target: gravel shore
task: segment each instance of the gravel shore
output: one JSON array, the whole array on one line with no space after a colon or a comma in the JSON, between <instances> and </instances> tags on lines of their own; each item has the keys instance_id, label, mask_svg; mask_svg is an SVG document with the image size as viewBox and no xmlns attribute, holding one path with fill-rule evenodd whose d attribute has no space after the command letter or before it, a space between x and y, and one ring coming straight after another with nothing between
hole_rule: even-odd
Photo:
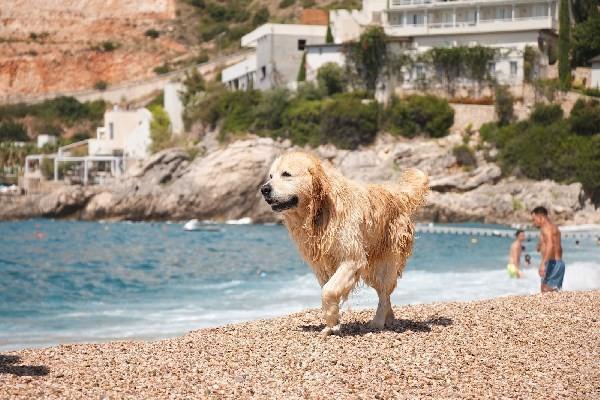
<instances>
[{"instance_id":1,"label":"gravel shore","mask_svg":"<svg viewBox=\"0 0 600 400\"><path fill-rule=\"evenodd\" d=\"M318 310L310 310L280 318L194 331L179 338L150 342L120 342L84 345L66 345L45 349L24 350L0 355L0 398L75 398L98 399L136 398L337 398L539 398L600 399L600 290L594 291L511 297L467 303L451 303L395 307L396 320L391 330L371 331L366 324L373 315L373 310L342 313L342 334L325 338L319 336L322 321Z\"/></svg>"}]
</instances>

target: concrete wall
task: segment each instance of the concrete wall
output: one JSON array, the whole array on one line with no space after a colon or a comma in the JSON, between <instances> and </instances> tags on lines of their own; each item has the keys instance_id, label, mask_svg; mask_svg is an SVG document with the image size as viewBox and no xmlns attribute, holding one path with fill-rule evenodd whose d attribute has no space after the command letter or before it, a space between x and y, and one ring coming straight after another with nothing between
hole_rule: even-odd
<instances>
[{"instance_id":1,"label":"concrete wall","mask_svg":"<svg viewBox=\"0 0 600 400\"><path fill-rule=\"evenodd\" d=\"M312 47L307 50L306 63L306 81L312 81L316 80L318 69L328 63L334 63L343 67L345 64L345 57L340 46L324 46L320 47Z\"/></svg>"},{"instance_id":2,"label":"concrete wall","mask_svg":"<svg viewBox=\"0 0 600 400\"><path fill-rule=\"evenodd\" d=\"M264 36L258 40L257 44L256 55L257 62L255 88L262 90L266 90L276 86L285 84L296 81L302 58L304 54L304 50L298 50L298 44L299 40L305 40L307 44L319 44L325 42L325 29L322 35L299 35L277 34Z\"/></svg>"},{"instance_id":3,"label":"concrete wall","mask_svg":"<svg viewBox=\"0 0 600 400\"><path fill-rule=\"evenodd\" d=\"M591 71L591 76L590 87L595 88L600 88L600 62L594 62Z\"/></svg>"},{"instance_id":4,"label":"concrete wall","mask_svg":"<svg viewBox=\"0 0 600 400\"><path fill-rule=\"evenodd\" d=\"M181 135L184 131L183 113L184 109L181 99L181 93L185 90L185 86L180 83L168 83L164 89L164 108L169 117L171 125L171 130L173 135Z\"/></svg>"}]
</instances>

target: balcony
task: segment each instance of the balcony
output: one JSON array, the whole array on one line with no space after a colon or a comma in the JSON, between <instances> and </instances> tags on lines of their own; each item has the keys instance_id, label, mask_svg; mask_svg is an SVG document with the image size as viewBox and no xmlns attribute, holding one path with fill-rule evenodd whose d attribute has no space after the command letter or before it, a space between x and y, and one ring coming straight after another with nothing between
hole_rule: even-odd
<instances>
[{"instance_id":1,"label":"balcony","mask_svg":"<svg viewBox=\"0 0 600 400\"><path fill-rule=\"evenodd\" d=\"M555 3L551 0L389 0L389 10L406 9L427 9L448 8L470 6L509 5L527 3Z\"/></svg>"},{"instance_id":2,"label":"balcony","mask_svg":"<svg viewBox=\"0 0 600 400\"><path fill-rule=\"evenodd\" d=\"M387 34L393 36L438 35L443 34L478 33L524 31L548 29L556 30L557 22L549 6L543 5L536 5L529 2L528 4L509 7L465 7L448 10L432 10L428 9L412 10L401 12L388 10L385 28ZM408 2L417 1L437 1L435 0L391 0ZM457 0L452 3L465 1Z\"/></svg>"}]
</instances>

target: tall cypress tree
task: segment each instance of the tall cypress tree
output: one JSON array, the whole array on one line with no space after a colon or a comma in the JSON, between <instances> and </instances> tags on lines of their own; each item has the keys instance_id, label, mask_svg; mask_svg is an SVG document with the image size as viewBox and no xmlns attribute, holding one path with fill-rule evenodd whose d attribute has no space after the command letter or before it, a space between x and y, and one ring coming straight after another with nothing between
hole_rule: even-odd
<instances>
[{"instance_id":1,"label":"tall cypress tree","mask_svg":"<svg viewBox=\"0 0 600 400\"><path fill-rule=\"evenodd\" d=\"M570 17L568 0L560 0L559 21L558 61L559 65L558 66L559 78L562 84L567 87L570 86L571 78L571 69L569 57L570 49Z\"/></svg>"},{"instance_id":2,"label":"tall cypress tree","mask_svg":"<svg viewBox=\"0 0 600 400\"><path fill-rule=\"evenodd\" d=\"M306 52L304 52L301 62L297 77L297 82L304 82L306 79Z\"/></svg>"},{"instance_id":3,"label":"tall cypress tree","mask_svg":"<svg viewBox=\"0 0 600 400\"><path fill-rule=\"evenodd\" d=\"M328 25L326 33L326 43L334 43L334 39L332 34L331 27L332 26Z\"/></svg>"}]
</instances>

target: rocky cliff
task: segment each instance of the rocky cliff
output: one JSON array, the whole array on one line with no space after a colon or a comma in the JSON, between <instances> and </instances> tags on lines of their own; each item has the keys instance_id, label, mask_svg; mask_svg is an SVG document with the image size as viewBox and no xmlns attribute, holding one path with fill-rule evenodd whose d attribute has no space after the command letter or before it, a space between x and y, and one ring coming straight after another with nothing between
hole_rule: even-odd
<instances>
[{"instance_id":1,"label":"rocky cliff","mask_svg":"<svg viewBox=\"0 0 600 400\"><path fill-rule=\"evenodd\" d=\"M65 217L86 219L183 220L194 218L205 220L225 220L249 217L256 222L276 221L277 217L260 197L259 188L266 176L269 166L279 154L292 148L289 143L276 141L266 138L255 138L232 143L225 147L217 147L192 161L183 149L170 149L156 154L144 164L109 186L82 187L70 186L47 195L19 197L4 201L0 206L0 219L39 217ZM383 137L372 147L356 151L347 151L328 146L319 147L316 152L321 158L329 160L350 178L366 182L377 182L398 179L403 170L411 166L418 167L430 175L432 191L428 203L417 216L418 220L444 222L475 221L505 223L529 222L529 210L539 205L547 205L557 222L600 223L600 213L586 199L580 184L563 185L550 181L538 182L513 178L503 179L499 168L495 164L486 162L481 154L477 154L478 166L468 171L459 167L451 149L463 140L458 134L437 140L400 140Z\"/></svg>"},{"instance_id":2,"label":"rocky cliff","mask_svg":"<svg viewBox=\"0 0 600 400\"><path fill-rule=\"evenodd\" d=\"M0 102L50 93L92 89L97 82L102 81L112 84L154 76L153 68L184 53L187 49L166 34L169 29L169 19L175 17L175 0L109 0L49 0L41 2L34 0L0 0ZM143 35L148 29L154 29L163 33L159 38L153 39Z\"/></svg>"}]
</instances>

